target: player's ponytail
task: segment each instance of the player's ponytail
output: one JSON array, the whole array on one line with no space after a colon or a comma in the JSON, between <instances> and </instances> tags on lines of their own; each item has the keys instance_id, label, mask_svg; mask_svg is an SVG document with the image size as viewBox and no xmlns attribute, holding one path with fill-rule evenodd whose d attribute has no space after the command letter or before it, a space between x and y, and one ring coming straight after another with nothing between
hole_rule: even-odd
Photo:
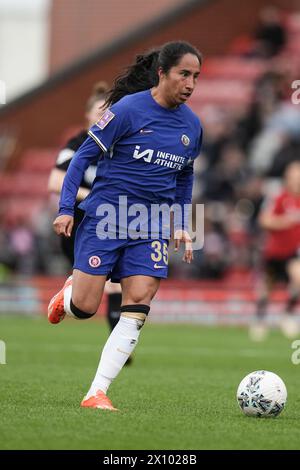
<instances>
[{"instance_id":1,"label":"player's ponytail","mask_svg":"<svg viewBox=\"0 0 300 470\"><path fill-rule=\"evenodd\" d=\"M145 90L157 85L158 83L157 63L160 50L158 49L153 49L145 54L137 55L135 63L127 67L124 72L115 79L112 89L108 92L108 96L105 105L107 107L119 101L123 96Z\"/></svg>"}]
</instances>

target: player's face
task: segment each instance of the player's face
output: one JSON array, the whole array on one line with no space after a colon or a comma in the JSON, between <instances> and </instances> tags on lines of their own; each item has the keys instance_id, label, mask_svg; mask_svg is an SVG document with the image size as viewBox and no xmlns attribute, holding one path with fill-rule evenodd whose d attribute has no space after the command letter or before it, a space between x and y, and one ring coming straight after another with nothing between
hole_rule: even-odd
<instances>
[{"instance_id":1,"label":"player's face","mask_svg":"<svg viewBox=\"0 0 300 470\"><path fill-rule=\"evenodd\" d=\"M103 106L105 101L102 99L95 102L90 110L86 113L86 117L88 122L88 126L90 127L94 125L100 118L103 111L102 108Z\"/></svg>"},{"instance_id":2,"label":"player's face","mask_svg":"<svg viewBox=\"0 0 300 470\"><path fill-rule=\"evenodd\" d=\"M292 193L296 194L300 194L300 163L296 162L288 166L285 175L285 183L288 190Z\"/></svg>"},{"instance_id":3,"label":"player's face","mask_svg":"<svg viewBox=\"0 0 300 470\"><path fill-rule=\"evenodd\" d=\"M190 53L186 53L181 59L178 64L174 66L165 74L159 70L160 84L164 98L169 107L174 107L186 102L193 92L197 82L198 77L200 73L200 65L198 57Z\"/></svg>"}]
</instances>

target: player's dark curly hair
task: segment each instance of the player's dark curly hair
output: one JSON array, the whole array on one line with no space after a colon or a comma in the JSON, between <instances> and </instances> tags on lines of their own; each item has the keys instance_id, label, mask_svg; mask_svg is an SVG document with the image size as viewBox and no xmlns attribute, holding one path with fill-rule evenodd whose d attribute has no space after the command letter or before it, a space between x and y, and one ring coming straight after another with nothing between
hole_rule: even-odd
<instances>
[{"instance_id":1,"label":"player's dark curly hair","mask_svg":"<svg viewBox=\"0 0 300 470\"><path fill-rule=\"evenodd\" d=\"M135 62L126 68L123 73L116 78L112 88L109 92L105 104L105 108L119 101L123 96L148 89L158 85L159 78L158 75L158 70L159 66L166 75L172 66L176 66L180 60L185 54L190 53L197 56L201 66L202 62L202 57L200 52L196 48L186 41L173 41L165 44L159 48L152 49L144 54L137 55Z\"/></svg>"}]
</instances>

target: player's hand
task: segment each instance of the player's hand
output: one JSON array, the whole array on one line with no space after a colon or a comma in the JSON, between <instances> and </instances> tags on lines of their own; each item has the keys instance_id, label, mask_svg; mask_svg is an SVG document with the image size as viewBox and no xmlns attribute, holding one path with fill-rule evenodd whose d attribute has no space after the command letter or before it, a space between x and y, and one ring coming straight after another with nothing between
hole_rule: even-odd
<instances>
[{"instance_id":1,"label":"player's hand","mask_svg":"<svg viewBox=\"0 0 300 470\"><path fill-rule=\"evenodd\" d=\"M190 236L188 232L184 230L176 230L174 234L174 238L175 246L174 251L177 252L180 247L180 244L183 243L185 244L185 251L182 260L187 263L190 264L193 259L193 254L192 241Z\"/></svg>"},{"instance_id":2,"label":"player's hand","mask_svg":"<svg viewBox=\"0 0 300 470\"><path fill-rule=\"evenodd\" d=\"M61 215L57 217L53 223L54 229L57 235L63 235L67 237L71 237L72 229L74 224L74 220L73 216L67 215Z\"/></svg>"}]
</instances>

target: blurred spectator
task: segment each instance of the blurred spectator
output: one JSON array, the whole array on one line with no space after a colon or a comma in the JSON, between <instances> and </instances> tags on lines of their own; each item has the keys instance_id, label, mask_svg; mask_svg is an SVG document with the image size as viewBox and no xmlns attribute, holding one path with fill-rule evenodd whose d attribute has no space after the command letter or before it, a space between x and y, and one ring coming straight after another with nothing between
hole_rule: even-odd
<instances>
[{"instance_id":1,"label":"blurred spectator","mask_svg":"<svg viewBox=\"0 0 300 470\"><path fill-rule=\"evenodd\" d=\"M242 148L246 151L248 151L253 138L259 134L265 126L268 120L278 108L284 97L284 92L285 82L284 77L280 72L274 71L266 71L256 82L253 102L248 112L237 124L237 136Z\"/></svg>"},{"instance_id":2,"label":"blurred spectator","mask_svg":"<svg viewBox=\"0 0 300 470\"><path fill-rule=\"evenodd\" d=\"M292 138L291 140L287 140L283 144L282 148L276 153L267 174L268 177L274 177L276 178L281 177L284 173L286 168L291 162L296 161L300 161L300 139L296 140Z\"/></svg>"},{"instance_id":3,"label":"blurred spectator","mask_svg":"<svg viewBox=\"0 0 300 470\"><path fill-rule=\"evenodd\" d=\"M12 132L5 130L1 129L0 136L0 170L4 169L6 166L11 156L12 156L17 144L17 140L16 135Z\"/></svg>"},{"instance_id":4,"label":"blurred spectator","mask_svg":"<svg viewBox=\"0 0 300 470\"><path fill-rule=\"evenodd\" d=\"M251 338L256 341L264 339L267 332L266 315L270 294L278 281L284 282L288 288L289 294L285 307L286 311L282 318L281 326L284 333L287 337L297 336L299 332L299 326L294 316L295 310L300 294L300 260L299 256L300 244L300 162L293 162L287 166L284 176L284 186L276 197L263 206L259 219L260 223L266 234L262 259L262 272L256 311L256 320L250 330Z\"/></svg>"},{"instance_id":5,"label":"blurred spectator","mask_svg":"<svg viewBox=\"0 0 300 470\"><path fill-rule=\"evenodd\" d=\"M16 271L21 274L34 274L34 261L35 241L35 237L30 223L25 216L17 220L13 220L10 222L9 233L8 239L9 247L13 255L14 260L13 264Z\"/></svg>"},{"instance_id":6,"label":"blurred spectator","mask_svg":"<svg viewBox=\"0 0 300 470\"><path fill-rule=\"evenodd\" d=\"M236 191L239 185L243 184L243 182L247 175L246 166L245 167L246 159L244 153L235 142L229 142L225 145L224 143L222 150L220 152L219 160L213 167L208 169L204 176L205 182L204 181L203 199L207 200L234 201L236 196Z\"/></svg>"},{"instance_id":7,"label":"blurred spectator","mask_svg":"<svg viewBox=\"0 0 300 470\"><path fill-rule=\"evenodd\" d=\"M249 174L249 178L245 183L240 189L239 194L240 198L236 206L238 216L243 218L246 224L246 229L250 234L254 236L259 235L259 228L257 224L257 217L259 213L263 200L264 188L264 178L258 176L254 174Z\"/></svg>"},{"instance_id":8,"label":"blurred spectator","mask_svg":"<svg viewBox=\"0 0 300 470\"><path fill-rule=\"evenodd\" d=\"M291 141L300 141L300 110L290 103L281 103L274 112L266 121L265 126L259 134L255 138L252 143L252 148L249 157L251 166L256 172L268 175L273 165L273 162L277 155L290 145ZM285 158L283 155L281 159Z\"/></svg>"},{"instance_id":9,"label":"blurred spectator","mask_svg":"<svg viewBox=\"0 0 300 470\"><path fill-rule=\"evenodd\" d=\"M219 160L222 149L228 142L233 131L234 125L228 113L216 106L206 106L202 111L201 117L205 130L203 146L201 151L205 160L207 169L213 168Z\"/></svg>"},{"instance_id":10,"label":"blurred spectator","mask_svg":"<svg viewBox=\"0 0 300 470\"><path fill-rule=\"evenodd\" d=\"M41 274L55 275L64 274L67 268L67 264L64 259L60 255L60 241L53 231L53 219L55 218L57 211L57 201L50 198L50 200L45 202L41 209L32 222L32 225L35 237L35 253L34 260L36 273L37 272Z\"/></svg>"},{"instance_id":11,"label":"blurred spectator","mask_svg":"<svg viewBox=\"0 0 300 470\"><path fill-rule=\"evenodd\" d=\"M205 247L201 264L198 264L198 276L196 277L211 279L219 279L223 277L228 266L228 262L229 260L226 254L228 251L228 241L225 233L222 224L218 223L214 223L208 218L205 219Z\"/></svg>"},{"instance_id":12,"label":"blurred spectator","mask_svg":"<svg viewBox=\"0 0 300 470\"><path fill-rule=\"evenodd\" d=\"M259 16L259 23L254 35L254 45L248 56L266 59L274 57L281 52L286 43L286 32L282 23L279 10L274 6L269 6L261 9Z\"/></svg>"},{"instance_id":13,"label":"blurred spectator","mask_svg":"<svg viewBox=\"0 0 300 470\"><path fill-rule=\"evenodd\" d=\"M7 223L5 219L1 216L0 223L0 255L1 277L1 282L6 276L8 277L10 272L14 269L15 265L15 257L12 248L10 244L10 237L9 228Z\"/></svg>"}]
</instances>

